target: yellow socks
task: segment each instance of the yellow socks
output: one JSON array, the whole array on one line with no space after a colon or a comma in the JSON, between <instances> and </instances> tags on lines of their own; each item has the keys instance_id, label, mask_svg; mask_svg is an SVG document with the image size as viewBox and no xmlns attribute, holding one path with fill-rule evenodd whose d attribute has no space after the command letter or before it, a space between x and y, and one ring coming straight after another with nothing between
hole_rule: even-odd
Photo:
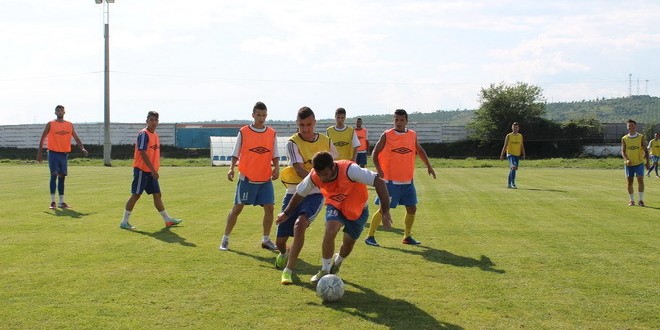
<instances>
[{"instance_id":1,"label":"yellow socks","mask_svg":"<svg viewBox=\"0 0 660 330\"><path fill-rule=\"evenodd\" d=\"M368 236L374 236L377 229L380 225L382 221L382 214L379 209L373 216L371 220L369 229Z\"/></svg>"},{"instance_id":2,"label":"yellow socks","mask_svg":"<svg viewBox=\"0 0 660 330\"><path fill-rule=\"evenodd\" d=\"M412 236L411 235L411 230L414 222L415 216L415 214L406 214L404 222L405 224L404 238Z\"/></svg>"}]
</instances>

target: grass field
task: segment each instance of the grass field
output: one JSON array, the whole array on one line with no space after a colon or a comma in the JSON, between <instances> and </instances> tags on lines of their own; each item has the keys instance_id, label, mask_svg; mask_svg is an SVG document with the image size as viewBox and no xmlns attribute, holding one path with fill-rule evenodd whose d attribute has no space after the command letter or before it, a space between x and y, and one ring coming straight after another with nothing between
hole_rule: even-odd
<instances>
[{"instance_id":1,"label":"grass field","mask_svg":"<svg viewBox=\"0 0 660 330\"><path fill-rule=\"evenodd\" d=\"M322 304L308 280L319 269L322 218L312 225L298 267L299 283L291 286L279 285L280 272L272 266L275 254L260 248L261 208L246 207L233 233L229 252L222 252L217 249L234 193L234 184L226 181L226 168L196 167L162 167L161 184L166 207L172 215L185 219L181 226L167 230L146 194L139 202L130 222L139 229L133 232L118 229L133 174L129 167L71 166L67 186L67 201L74 209L49 211L47 165L3 165L0 169L2 209L0 239L0 329L84 328L89 329L150 329L157 328L308 329L331 328L374 329L557 329L660 329L660 179L646 179L646 208L628 206L622 169L559 168L523 166L518 175L518 190L505 189L507 170L501 167L446 168L436 159L438 180L429 180L423 169L418 169L416 184L420 201L413 235L424 244L418 247L401 245L404 208L393 209L395 229L377 232L380 249L359 242L339 273L346 283L346 295L336 304ZM283 189L278 183L275 200L281 200Z\"/></svg>"}]
</instances>

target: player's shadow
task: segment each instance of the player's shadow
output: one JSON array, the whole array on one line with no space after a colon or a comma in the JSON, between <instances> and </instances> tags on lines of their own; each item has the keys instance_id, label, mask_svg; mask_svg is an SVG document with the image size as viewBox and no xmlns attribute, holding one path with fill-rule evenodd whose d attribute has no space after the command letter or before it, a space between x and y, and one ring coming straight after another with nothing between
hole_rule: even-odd
<instances>
[{"instance_id":1,"label":"player's shadow","mask_svg":"<svg viewBox=\"0 0 660 330\"><path fill-rule=\"evenodd\" d=\"M59 217L69 217L75 219L79 219L92 214L94 213L83 213L70 209L54 209L54 213L44 211L46 214Z\"/></svg>"},{"instance_id":2,"label":"player's shadow","mask_svg":"<svg viewBox=\"0 0 660 330\"><path fill-rule=\"evenodd\" d=\"M274 252L273 256L265 256L247 253L246 252L231 250L231 249L222 253L232 252L238 255L251 258L258 261L262 263L260 267L265 267L275 269L274 262L278 252ZM313 275L320 269L320 265L312 265L301 259L298 259L296 263L295 271L293 274L295 278L298 274ZM304 282L294 280L294 284L304 284Z\"/></svg>"},{"instance_id":3,"label":"player's shadow","mask_svg":"<svg viewBox=\"0 0 660 330\"><path fill-rule=\"evenodd\" d=\"M377 232L382 232L393 233L398 235L403 236L404 232L404 229L398 228L393 227L389 229L385 229L381 224L377 230ZM364 228L370 228L371 224L370 222L368 223L366 223Z\"/></svg>"},{"instance_id":4,"label":"player's shadow","mask_svg":"<svg viewBox=\"0 0 660 330\"><path fill-rule=\"evenodd\" d=\"M169 243L174 243L182 245L188 247L196 247L196 244L186 241L186 239L171 231L169 227L165 227L160 230L155 232L149 232L137 230L131 230L131 232L136 233L157 239L164 242Z\"/></svg>"},{"instance_id":5,"label":"player's shadow","mask_svg":"<svg viewBox=\"0 0 660 330\"><path fill-rule=\"evenodd\" d=\"M381 325L389 329L397 329L408 330L412 328L419 329L453 329L458 330L463 328L457 325L437 320L431 315L409 302L402 299L393 299L379 294L372 290L354 283L344 281L345 286L351 286L359 290L360 292L346 290L342 299L336 302L330 303L323 303L323 306L329 308L349 314L375 324ZM321 304L319 303L311 302L307 304Z\"/></svg>"},{"instance_id":6,"label":"player's shadow","mask_svg":"<svg viewBox=\"0 0 660 330\"><path fill-rule=\"evenodd\" d=\"M383 248L421 256L429 261L460 267L471 267L478 268L482 270L502 274L506 272L500 269L494 268L495 265L490 258L482 254L479 259L457 255L445 250L440 250L424 246L418 246L419 249L410 250L391 247L381 247Z\"/></svg>"},{"instance_id":7,"label":"player's shadow","mask_svg":"<svg viewBox=\"0 0 660 330\"><path fill-rule=\"evenodd\" d=\"M517 188L517 190L537 191L555 192L563 192L563 193L567 192L567 190L549 189L531 188Z\"/></svg>"}]
</instances>

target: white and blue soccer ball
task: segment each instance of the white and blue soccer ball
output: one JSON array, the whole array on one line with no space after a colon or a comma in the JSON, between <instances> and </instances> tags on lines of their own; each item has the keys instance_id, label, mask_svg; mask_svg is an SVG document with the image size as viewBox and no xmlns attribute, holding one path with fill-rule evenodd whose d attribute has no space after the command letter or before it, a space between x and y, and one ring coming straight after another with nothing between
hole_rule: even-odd
<instances>
[{"instance_id":1,"label":"white and blue soccer ball","mask_svg":"<svg viewBox=\"0 0 660 330\"><path fill-rule=\"evenodd\" d=\"M343 297L344 291L344 284L341 278L334 274L329 274L322 277L318 282L316 288L316 292L319 297L325 302L333 302L337 301Z\"/></svg>"}]
</instances>

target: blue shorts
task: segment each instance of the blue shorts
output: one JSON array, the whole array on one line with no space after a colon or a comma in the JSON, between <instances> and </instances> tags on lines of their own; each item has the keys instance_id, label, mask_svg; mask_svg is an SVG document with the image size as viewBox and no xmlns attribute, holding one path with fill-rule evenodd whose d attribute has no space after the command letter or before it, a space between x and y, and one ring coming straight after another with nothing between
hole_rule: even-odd
<instances>
[{"instance_id":1,"label":"blue shorts","mask_svg":"<svg viewBox=\"0 0 660 330\"><path fill-rule=\"evenodd\" d=\"M272 180L264 183L250 183L248 179L243 179L238 181L234 201L235 204L252 205L270 205L274 204L274 190Z\"/></svg>"},{"instance_id":2,"label":"blue shorts","mask_svg":"<svg viewBox=\"0 0 660 330\"><path fill-rule=\"evenodd\" d=\"M134 168L133 179L131 193L134 194L141 195L144 191L148 194L161 193L159 185L158 180L154 178L150 172L144 172L138 168Z\"/></svg>"},{"instance_id":3,"label":"blue shorts","mask_svg":"<svg viewBox=\"0 0 660 330\"><path fill-rule=\"evenodd\" d=\"M356 158L356 162L358 165L365 166L367 163L367 153L365 152L358 152Z\"/></svg>"},{"instance_id":4,"label":"blue shorts","mask_svg":"<svg viewBox=\"0 0 660 330\"><path fill-rule=\"evenodd\" d=\"M51 174L60 174L66 176L68 172L67 160L68 158L68 153L58 152L53 151L49 150L48 153L48 161L49 167Z\"/></svg>"},{"instance_id":5,"label":"blue shorts","mask_svg":"<svg viewBox=\"0 0 660 330\"><path fill-rule=\"evenodd\" d=\"M292 213L287 220L281 223L277 227L277 237L294 237L294 229L295 223L299 215L304 214L308 217L310 224L312 223L315 218L320 212L323 206L324 199L322 194L318 193L315 194L311 194L305 197ZM282 203L282 211L285 209L294 194L286 194Z\"/></svg>"},{"instance_id":6,"label":"blue shorts","mask_svg":"<svg viewBox=\"0 0 660 330\"><path fill-rule=\"evenodd\" d=\"M507 154L507 158L509 162L511 168L512 167L514 166L517 167L519 166L519 161L520 157L519 156L515 156L510 154Z\"/></svg>"},{"instance_id":7,"label":"blue shorts","mask_svg":"<svg viewBox=\"0 0 660 330\"><path fill-rule=\"evenodd\" d=\"M367 208L366 204L361 215L357 220L349 220L343 216L341 212L333 206L328 204L326 207L326 222L331 221L339 221L343 224L344 228L343 232L347 234L356 241L359 238L363 230L369 215L368 206Z\"/></svg>"},{"instance_id":8,"label":"blue shorts","mask_svg":"<svg viewBox=\"0 0 660 330\"><path fill-rule=\"evenodd\" d=\"M635 175L639 177L643 177L645 173L645 163L644 165L643 163L635 166L625 166L625 169L626 177L634 177Z\"/></svg>"},{"instance_id":9,"label":"blue shorts","mask_svg":"<svg viewBox=\"0 0 660 330\"><path fill-rule=\"evenodd\" d=\"M406 206L413 206L417 204L417 200L416 191L414 183L406 184L395 184L390 181L387 181L387 185L388 191L390 198L390 208L395 208L400 204ZM377 196L374 204L379 205L380 201Z\"/></svg>"},{"instance_id":10,"label":"blue shorts","mask_svg":"<svg viewBox=\"0 0 660 330\"><path fill-rule=\"evenodd\" d=\"M651 163L653 163L660 162L660 156L652 155L651 154L650 159Z\"/></svg>"}]
</instances>

